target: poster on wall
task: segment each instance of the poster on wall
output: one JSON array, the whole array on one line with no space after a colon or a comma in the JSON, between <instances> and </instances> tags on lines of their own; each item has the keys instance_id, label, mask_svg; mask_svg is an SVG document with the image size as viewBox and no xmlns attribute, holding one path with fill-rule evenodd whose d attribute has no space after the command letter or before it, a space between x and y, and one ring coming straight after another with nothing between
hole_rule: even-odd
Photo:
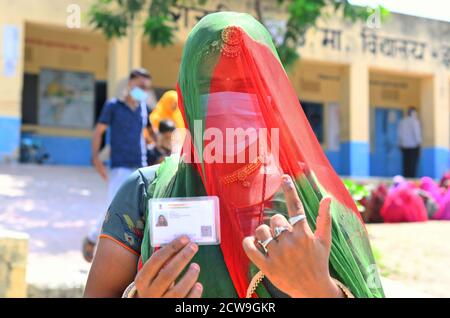
<instances>
[{"instance_id":1,"label":"poster on wall","mask_svg":"<svg viewBox=\"0 0 450 318\"><path fill-rule=\"evenodd\" d=\"M87 73L65 71L48 69L41 69L39 76L39 103L38 124L44 126L50 126L70 128L90 129L94 126L95 98L95 83L93 74Z\"/></svg>"}]
</instances>

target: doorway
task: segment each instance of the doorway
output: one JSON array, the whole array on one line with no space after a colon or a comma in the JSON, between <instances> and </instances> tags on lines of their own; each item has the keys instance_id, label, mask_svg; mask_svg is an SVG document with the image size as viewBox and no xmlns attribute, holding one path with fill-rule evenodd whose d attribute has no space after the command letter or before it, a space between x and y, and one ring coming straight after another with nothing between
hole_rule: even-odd
<instances>
[{"instance_id":1,"label":"doorway","mask_svg":"<svg viewBox=\"0 0 450 318\"><path fill-rule=\"evenodd\" d=\"M372 108L373 123L372 142L371 140L372 147L370 165L370 175L374 176L391 177L397 175L402 174L402 157L401 152L397 144L397 130L399 123L403 116L403 111L399 109L379 107Z\"/></svg>"}]
</instances>

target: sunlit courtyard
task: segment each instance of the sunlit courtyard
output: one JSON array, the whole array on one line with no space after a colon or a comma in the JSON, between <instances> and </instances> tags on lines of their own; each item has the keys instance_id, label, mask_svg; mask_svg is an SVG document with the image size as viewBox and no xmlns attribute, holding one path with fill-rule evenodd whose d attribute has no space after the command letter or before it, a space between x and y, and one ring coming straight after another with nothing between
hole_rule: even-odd
<instances>
[{"instance_id":1,"label":"sunlit courtyard","mask_svg":"<svg viewBox=\"0 0 450 318\"><path fill-rule=\"evenodd\" d=\"M80 297L91 265L84 261L81 252L81 240L95 221L98 214L105 210L106 185L91 168L27 165L0 165L0 227L29 234L29 252L27 264L27 273L28 293L30 297L46 296L55 297ZM450 222L442 221L429 221L418 223L386 224L368 224L367 226L375 256L380 270L386 295L393 297L450 297L450 274L446 265L450 263L450 246L445 243L450 231Z\"/></svg>"}]
</instances>

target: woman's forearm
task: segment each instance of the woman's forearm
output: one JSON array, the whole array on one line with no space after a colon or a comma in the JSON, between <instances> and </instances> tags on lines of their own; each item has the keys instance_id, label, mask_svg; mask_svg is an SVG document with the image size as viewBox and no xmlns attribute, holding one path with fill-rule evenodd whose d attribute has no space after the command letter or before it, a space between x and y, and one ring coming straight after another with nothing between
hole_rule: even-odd
<instances>
[{"instance_id":1,"label":"woman's forearm","mask_svg":"<svg viewBox=\"0 0 450 318\"><path fill-rule=\"evenodd\" d=\"M126 288L135 278L137 269L138 256L125 249L113 241L106 238L100 238L96 253L89 274L84 293L84 297L89 298L120 298Z\"/></svg>"}]
</instances>

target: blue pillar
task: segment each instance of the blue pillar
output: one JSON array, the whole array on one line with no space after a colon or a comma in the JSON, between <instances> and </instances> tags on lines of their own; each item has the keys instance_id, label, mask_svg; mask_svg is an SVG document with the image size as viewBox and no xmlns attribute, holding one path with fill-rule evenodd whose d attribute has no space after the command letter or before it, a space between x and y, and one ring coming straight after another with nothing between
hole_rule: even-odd
<instances>
[{"instance_id":1,"label":"blue pillar","mask_svg":"<svg viewBox=\"0 0 450 318\"><path fill-rule=\"evenodd\" d=\"M422 149L420 161L419 166L419 172L420 176L428 176L432 178L441 178L444 173L450 169L450 152L448 148L438 147L427 147Z\"/></svg>"},{"instance_id":2,"label":"blue pillar","mask_svg":"<svg viewBox=\"0 0 450 318\"><path fill-rule=\"evenodd\" d=\"M340 150L341 157L340 164L341 170L341 174L347 176L361 177L365 177L369 176L370 170L370 148L368 143L355 141L349 141L341 143L341 152Z\"/></svg>"},{"instance_id":3,"label":"blue pillar","mask_svg":"<svg viewBox=\"0 0 450 318\"><path fill-rule=\"evenodd\" d=\"M2 162L6 157L13 158L15 153L19 150L20 144L20 134L21 118L17 117L0 116L0 162Z\"/></svg>"}]
</instances>

